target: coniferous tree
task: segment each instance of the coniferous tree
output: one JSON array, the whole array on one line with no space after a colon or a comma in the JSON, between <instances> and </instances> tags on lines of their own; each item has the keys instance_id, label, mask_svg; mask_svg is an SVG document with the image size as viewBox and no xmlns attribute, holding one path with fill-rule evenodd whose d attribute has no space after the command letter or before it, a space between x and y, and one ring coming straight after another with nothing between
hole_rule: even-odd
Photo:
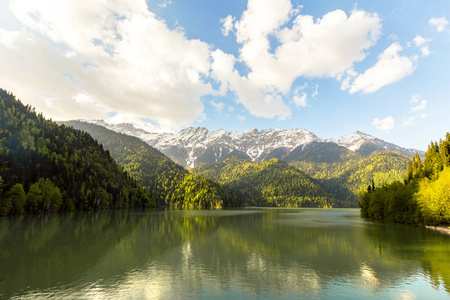
<instances>
[{"instance_id":1,"label":"coniferous tree","mask_svg":"<svg viewBox=\"0 0 450 300\"><path fill-rule=\"evenodd\" d=\"M440 141L439 145L435 142L431 142L427 150L423 166L420 158L417 153L408 164L407 171L404 176L404 182L394 182L388 185L385 185L375 191L367 192L360 195L361 216L404 223L424 224L435 225L450 224L450 168L448 164L450 160L450 134L446 133L446 139Z\"/></svg>"},{"instance_id":2,"label":"coniferous tree","mask_svg":"<svg viewBox=\"0 0 450 300\"><path fill-rule=\"evenodd\" d=\"M412 177L413 179L417 179L421 177L423 174L421 158L419 156L417 152L416 151L414 158L413 156L412 169Z\"/></svg>"},{"instance_id":3,"label":"coniferous tree","mask_svg":"<svg viewBox=\"0 0 450 300\"><path fill-rule=\"evenodd\" d=\"M109 208L148 207L157 206L156 200L134 180L122 170L105 150L89 134L45 119L42 114L36 114L33 108L24 105L11 94L0 89L0 127L3 131L0 137L3 141L1 145L6 156L2 162L7 162L7 168L0 174L5 184L4 190L6 197L0 199L0 214L43 213L78 210L92 210ZM26 195L24 200L22 190Z\"/></svg>"},{"instance_id":4,"label":"coniferous tree","mask_svg":"<svg viewBox=\"0 0 450 300\"><path fill-rule=\"evenodd\" d=\"M407 162L407 168L406 172L404 176L404 182L406 183L412 180L413 176L413 172L411 160Z\"/></svg>"}]
</instances>

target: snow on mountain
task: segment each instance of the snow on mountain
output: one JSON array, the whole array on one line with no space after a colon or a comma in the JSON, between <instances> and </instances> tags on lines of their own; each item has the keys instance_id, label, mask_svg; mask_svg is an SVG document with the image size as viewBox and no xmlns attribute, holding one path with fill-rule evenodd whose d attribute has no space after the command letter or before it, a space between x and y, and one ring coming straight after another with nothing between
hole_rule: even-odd
<instances>
[{"instance_id":1,"label":"snow on mountain","mask_svg":"<svg viewBox=\"0 0 450 300\"><path fill-rule=\"evenodd\" d=\"M305 129L296 129L288 130L278 129L258 130L254 128L240 132L230 132L223 129L213 131L200 127L189 127L177 133L150 133L143 130L135 128L130 124L123 124L113 125L105 123L103 120L88 121L90 122L105 127L114 131L138 137L165 154L180 163L190 167L194 167L210 156L204 157L207 155L214 155L214 160L209 162L219 161L234 150L247 155L252 161L262 161L273 151L281 148L287 154L297 147L306 145L314 141L324 141L312 133Z\"/></svg>"},{"instance_id":2,"label":"snow on mountain","mask_svg":"<svg viewBox=\"0 0 450 300\"><path fill-rule=\"evenodd\" d=\"M351 134L336 138L327 140L329 142L333 142L350 150L355 152L355 151L359 149L364 142L374 142L379 145L382 146L385 142L374 137L370 135L358 131Z\"/></svg>"},{"instance_id":3,"label":"snow on mountain","mask_svg":"<svg viewBox=\"0 0 450 300\"><path fill-rule=\"evenodd\" d=\"M235 150L244 153L254 161L263 161L266 156L276 149L283 148L289 152L299 146L304 145L313 141L322 141L317 136L304 129L288 130L274 129L258 131L256 128L241 132L229 132L225 130L209 131L205 128L198 127L196 128L190 127L174 134L162 134L158 136L147 135L142 137L144 141L165 153L172 147L176 147L187 153L186 165L192 167L202 162L202 158L208 150L213 150L215 159L213 161L218 161L225 156Z\"/></svg>"},{"instance_id":4,"label":"snow on mountain","mask_svg":"<svg viewBox=\"0 0 450 300\"><path fill-rule=\"evenodd\" d=\"M413 149L409 149L403 148L394 144L387 142L367 134L357 131L357 132L337 138L326 140L328 142L333 142L350 150L356 152L360 153L364 155L368 155L376 151L390 150L393 151L400 151L405 153L410 156L413 156L417 151L421 157L425 155L424 151Z\"/></svg>"},{"instance_id":5,"label":"snow on mountain","mask_svg":"<svg viewBox=\"0 0 450 300\"><path fill-rule=\"evenodd\" d=\"M273 157L281 159L285 158L295 149L302 149L307 145L313 142L331 142L355 152L365 155L369 155L375 151L389 150L402 151L412 156L417 150L403 148L358 131L352 134L333 139L324 140L305 129L293 129L289 130L277 129L258 130L254 128L240 132L231 132L223 129L212 131L202 127L189 127L177 133L152 133L136 128L131 124L120 124L114 125L108 124L102 120L87 121L102 126L114 131L137 137L149 144L180 164L192 167L202 164L216 162L226 159L231 153L260 162ZM424 155L423 151L419 151L419 155Z\"/></svg>"}]
</instances>

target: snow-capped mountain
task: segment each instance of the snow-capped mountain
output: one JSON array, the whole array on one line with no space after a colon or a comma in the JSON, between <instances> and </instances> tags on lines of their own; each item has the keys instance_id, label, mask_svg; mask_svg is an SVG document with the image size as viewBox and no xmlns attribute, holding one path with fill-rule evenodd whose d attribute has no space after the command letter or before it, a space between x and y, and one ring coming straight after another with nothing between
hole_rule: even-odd
<instances>
[{"instance_id":1,"label":"snow-capped mountain","mask_svg":"<svg viewBox=\"0 0 450 300\"><path fill-rule=\"evenodd\" d=\"M122 124L114 125L108 124L102 120L88 122L103 126L114 131L137 137L154 147L181 165L193 167L203 164L221 161L231 156L236 156L260 162L272 158L284 159L289 156L290 160L293 154L301 153L306 146L314 142L324 142L333 143L364 155L369 155L376 151L388 150L401 151L412 156L417 150L403 148L376 138L370 135L358 132L335 139L324 140L305 129L293 129L289 130L277 129L258 130L253 128L242 132L232 132L221 129L213 132L201 127L189 127L177 133L152 133L136 128L131 124ZM418 153L424 155L423 150Z\"/></svg>"},{"instance_id":2,"label":"snow-capped mountain","mask_svg":"<svg viewBox=\"0 0 450 300\"><path fill-rule=\"evenodd\" d=\"M133 130L133 125L127 124L110 125L101 120L99 121L90 121L92 123L103 126L114 131L138 137L180 164L194 167L200 164L217 162L225 159L230 156L238 156L260 162L270 158L276 157L281 159L286 156L293 150L299 147L302 147L314 141L323 142L319 137L305 129L296 129L288 130L278 129L258 130L253 128L242 132L231 132L223 129L215 131L209 131L208 129L200 127L189 127L177 133L150 133L140 129Z\"/></svg>"},{"instance_id":3,"label":"snow-capped mountain","mask_svg":"<svg viewBox=\"0 0 450 300\"><path fill-rule=\"evenodd\" d=\"M412 157L417 151L420 156L425 156L424 151L413 149L409 149L403 148L394 144L387 142L367 134L357 131L357 132L337 138L326 140L329 142L333 142L350 150L359 153L363 155L369 155L376 151L385 151L383 150L399 151L403 152Z\"/></svg>"}]
</instances>

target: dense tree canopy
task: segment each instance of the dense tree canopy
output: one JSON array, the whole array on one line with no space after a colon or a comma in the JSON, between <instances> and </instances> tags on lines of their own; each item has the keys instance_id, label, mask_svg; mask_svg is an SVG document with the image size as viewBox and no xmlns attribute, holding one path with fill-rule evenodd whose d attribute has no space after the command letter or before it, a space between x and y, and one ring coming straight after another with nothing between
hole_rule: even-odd
<instances>
[{"instance_id":1,"label":"dense tree canopy","mask_svg":"<svg viewBox=\"0 0 450 300\"><path fill-rule=\"evenodd\" d=\"M24 105L8 92L0 89L0 125L2 142L1 147L5 154L3 160L6 164L6 169L1 173L5 185L3 189L6 194L0 201L0 215L23 213L23 212L38 213L78 210L89 210L113 208L156 206L156 199L146 192L142 187L117 165L108 152L88 134L45 119L41 114L37 115L32 107Z\"/></svg>"},{"instance_id":2,"label":"dense tree canopy","mask_svg":"<svg viewBox=\"0 0 450 300\"><path fill-rule=\"evenodd\" d=\"M64 122L66 124L75 128L83 130L90 134L110 152L112 157L125 169L132 178L136 179L138 183L145 187L154 197L158 199L161 205L166 205L186 207L221 207L236 206L243 205L234 192L209 179L204 178L200 176L191 174L186 170L172 161L160 152L138 138L115 132L100 126L84 122L76 121Z\"/></svg>"},{"instance_id":3,"label":"dense tree canopy","mask_svg":"<svg viewBox=\"0 0 450 300\"><path fill-rule=\"evenodd\" d=\"M337 205L334 199L318 184L308 176L299 170L277 159L273 159L260 163L250 161L233 157L221 162L197 167L192 172L209 178L215 180L236 191L247 205L292 207L333 207Z\"/></svg>"},{"instance_id":4,"label":"dense tree canopy","mask_svg":"<svg viewBox=\"0 0 450 300\"><path fill-rule=\"evenodd\" d=\"M314 159L310 154L306 157L302 156L290 162L291 165L301 170L313 178L340 202L344 206L349 206L356 207L358 199L358 193L366 188L373 180L378 185L383 185L402 178L402 174L405 172L408 160L405 154L389 151L377 152L368 157L363 156L343 149L335 149L336 152L341 152L340 156L335 155L335 159Z\"/></svg>"},{"instance_id":5,"label":"dense tree canopy","mask_svg":"<svg viewBox=\"0 0 450 300\"><path fill-rule=\"evenodd\" d=\"M446 139L439 142L431 142L426 152L424 161L416 154L408 164L406 172L403 177L403 182L397 181L375 189L371 189L366 192L362 192L360 196L361 200L360 203L362 216L382 220L389 220L402 223L429 224L433 225L450 224L450 134L447 132Z\"/></svg>"}]
</instances>

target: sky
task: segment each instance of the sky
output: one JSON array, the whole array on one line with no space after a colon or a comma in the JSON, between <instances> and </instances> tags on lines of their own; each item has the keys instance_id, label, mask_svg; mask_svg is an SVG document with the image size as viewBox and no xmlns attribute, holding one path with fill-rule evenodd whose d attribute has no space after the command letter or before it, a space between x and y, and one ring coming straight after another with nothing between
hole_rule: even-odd
<instances>
[{"instance_id":1,"label":"sky","mask_svg":"<svg viewBox=\"0 0 450 300\"><path fill-rule=\"evenodd\" d=\"M442 139L450 128L450 0L423 1L365 1L229 0L223 1L201 0L122 0L77 1L73 0L0 0L0 88L10 91L24 103L29 104L52 120L103 119L110 123L126 122L153 132L175 132L190 126L199 126L214 130L242 131L251 128L263 129L276 128L304 128L324 139L335 138L358 130L404 147L425 150L430 142Z\"/></svg>"}]
</instances>

